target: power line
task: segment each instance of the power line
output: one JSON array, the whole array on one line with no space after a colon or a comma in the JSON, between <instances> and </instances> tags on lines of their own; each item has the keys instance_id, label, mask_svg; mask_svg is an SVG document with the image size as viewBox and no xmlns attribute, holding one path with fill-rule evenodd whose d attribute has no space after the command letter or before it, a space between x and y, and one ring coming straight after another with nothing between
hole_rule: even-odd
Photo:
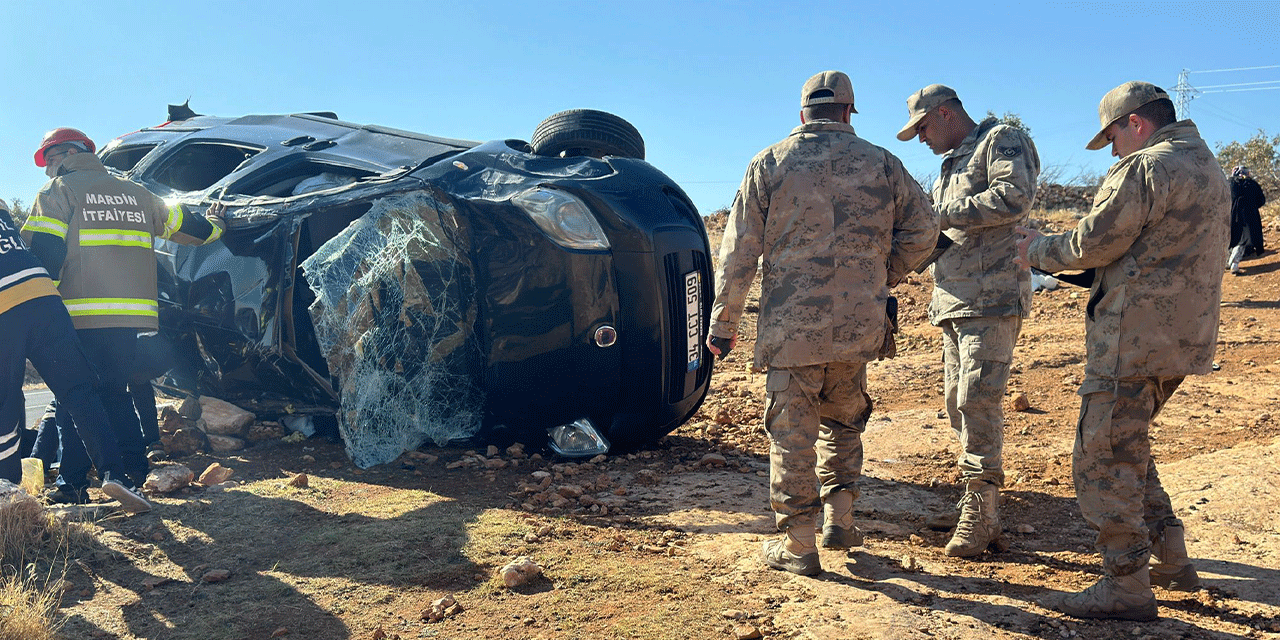
<instances>
[{"instance_id":1,"label":"power line","mask_svg":"<svg viewBox=\"0 0 1280 640\"><path fill-rule=\"evenodd\" d=\"M1280 85L1276 86L1260 87L1252 88L1232 89L1228 89L1204 91L1198 92L1204 94L1249 91L1256 91L1265 90L1280 89Z\"/></svg>"},{"instance_id":2,"label":"power line","mask_svg":"<svg viewBox=\"0 0 1280 640\"><path fill-rule=\"evenodd\" d=\"M1214 69L1198 71L1192 71L1184 68L1179 73L1177 81L1173 89L1177 114L1178 119L1185 119L1190 117L1190 103L1196 96L1204 94L1280 89L1280 80L1270 80L1250 82L1230 83L1214 85L1205 85L1199 88L1192 85L1189 78L1192 73L1213 73L1255 71L1274 69L1280 69L1280 65L1264 65L1258 66L1223 69Z\"/></svg>"},{"instance_id":3,"label":"power line","mask_svg":"<svg viewBox=\"0 0 1280 640\"><path fill-rule=\"evenodd\" d=\"M1251 129L1260 129L1261 127L1255 123L1246 122L1243 118L1213 105L1209 103L1202 104L1207 113L1227 122Z\"/></svg>"},{"instance_id":4,"label":"power line","mask_svg":"<svg viewBox=\"0 0 1280 640\"><path fill-rule=\"evenodd\" d=\"M1229 87L1233 87L1257 85L1280 83L1280 80L1266 80L1266 81L1235 83L1214 85L1203 85L1198 88L1203 89Z\"/></svg>"},{"instance_id":5,"label":"power line","mask_svg":"<svg viewBox=\"0 0 1280 640\"><path fill-rule=\"evenodd\" d=\"M1184 70L1184 73L1207 73L1226 72L1245 71L1254 70L1273 69L1280 68L1280 65L1269 65L1267 66L1263 66L1247 67L1227 69L1220 69L1193 71Z\"/></svg>"}]
</instances>

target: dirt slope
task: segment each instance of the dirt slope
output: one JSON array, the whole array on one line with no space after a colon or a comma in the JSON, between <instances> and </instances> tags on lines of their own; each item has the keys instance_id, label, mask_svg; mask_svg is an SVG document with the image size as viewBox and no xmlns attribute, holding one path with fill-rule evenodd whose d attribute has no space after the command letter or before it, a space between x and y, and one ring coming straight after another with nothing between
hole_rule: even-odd
<instances>
[{"instance_id":1,"label":"dirt slope","mask_svg":"<svg viewBox=\"0 0 1280 640\"><path fill-rule=\"evenodd\" d=\"M337 444L321 441L264 443L238 454L181 459L197 473L214 460L237 470L232 487L195 488L158 500L153 514L103 519L100 547L76 551L81 559L68 574L63 605L67 638L728 638L1138 638L1280 638L1280 417L1280 259L1274 254L1245 263L1245 276L1226 275L1218 372L1184 382L1154 429L1154 451L1207 588L1191 594L1157 590L1162 619L1149 624L1074 621L1037 606L1036 599L1054 590L1078 590L1098 578L1099 563L1070 487L1070 457L1083 363L1083 293L1070 287L1039 293L1017 349L1010 394L1026 393L1031 409L1007 414L1004 513L1011 549L965 561L942 555L947 534L924 527L927 516L950 509L960 494L954 462L958 449L942 411L940 341L923 316L932 283L920 276L900 288L904 325L900 357L869 367L875 412L866 434L867 465L857 515L868 542L850 553L822 552L824 574L807 579L764 569L758 559L760 541L774 533L766 486L767 442L760 423L764 376L749 372L749 339L717 366L711 396L694 420L648 451L586 463L438 448L368 472L352 468ZM495 571L518 556L528 556L543 567L542 576L512 590L502 586ZM432 602L448 594L462 607L436 623L423 618ZM289 487L284 481L307 472L309 487ZM211 569L227 569L229 580L205 582Z\"/></svg>"}]
</instances>

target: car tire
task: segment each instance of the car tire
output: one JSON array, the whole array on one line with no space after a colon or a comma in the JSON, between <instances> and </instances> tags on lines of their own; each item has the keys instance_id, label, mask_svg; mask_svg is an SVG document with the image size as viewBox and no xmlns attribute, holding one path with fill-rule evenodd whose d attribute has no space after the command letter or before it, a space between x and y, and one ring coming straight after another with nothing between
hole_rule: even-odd
<instances>
[{"instance_id":1,"label":"car tire","mask_svg":"<svg viewBox=\"0 0 1280 640\"><path fill-rule=\"evenodd\" d=\"M627 121L610 113L587 109L574 109L560 112L546 118L535 130L531 142L535 154L558 157L588 156L592 157L617 156L644 160L645 154L644 141L637 129Z\"/></svg>"}]
</instances>

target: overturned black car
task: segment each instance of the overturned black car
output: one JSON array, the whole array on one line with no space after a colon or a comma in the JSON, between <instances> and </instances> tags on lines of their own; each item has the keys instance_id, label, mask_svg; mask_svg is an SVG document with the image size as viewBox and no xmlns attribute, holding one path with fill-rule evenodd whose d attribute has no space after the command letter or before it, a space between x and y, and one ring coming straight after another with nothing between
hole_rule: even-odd
<instances>
[{"instance_id":1,"label":"overturned black car","mask_svg":"<svg viewBox=\"0 0 1280 640\"><path fill-rule=\"evenodd\" d=\"M707 234L694 205L673 181L643 160L643 139L628 122L604 112L576 110L553 115L537 127L531 144L517 139L477 143L341 121L329 113L224 118L186 114L117 139L99 151L104 164L167 199L201 210L214 200L227 204L228 229L219 243L193 248L157 240L161 337L172 345L178 361L161 386L219 397L269 417L335 416L351 457L360 467L383 463L425 442L472 438L540 443L553 434L552 447L567 454L626 449L661 438L693 414L707 393L712 363L703 345L709 321L712 287Z\"/></svg>"}]
</instances>

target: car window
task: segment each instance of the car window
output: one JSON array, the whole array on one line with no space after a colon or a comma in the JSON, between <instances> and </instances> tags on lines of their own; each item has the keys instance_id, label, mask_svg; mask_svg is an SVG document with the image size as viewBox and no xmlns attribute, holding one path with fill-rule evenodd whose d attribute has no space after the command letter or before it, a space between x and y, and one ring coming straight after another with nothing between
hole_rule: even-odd
<instances>
[{"instance_id":1,"label":"car window","mask_svg":"<svg viewBox=\"0 0 1280 640\"><path fill-rule=\"evenodd\" d=\"M148 144L146 145L120 146L106 152L102 158L103 164L123 172L128 172L148 153L158 145Z\"/></svg>"},{"instance_id":2,"label":"car window","mask_svg":"<svg viewBox=\"0 0 1280 640\"><path fill-rule=\"evenodd\" d=\"M358 180L378 175L377 171L316 160L303 156L295 156L269 167L264 167L228 186L227 193L234 194L256 196L289 197L350 184Z\"/></svg>"},{"instance_id":3,"label":"car window","mask_svg":"<svg viewBox=\"0 0 1280 640\"><path fill-rule=\"evenodd\" d=\"M186 145L173 153L151 176L152 180L180 192L202 191L217 183L235 170L246 160L261 152L261 148L221 143L201 142Z\"/></svg>"}]
</instances>

